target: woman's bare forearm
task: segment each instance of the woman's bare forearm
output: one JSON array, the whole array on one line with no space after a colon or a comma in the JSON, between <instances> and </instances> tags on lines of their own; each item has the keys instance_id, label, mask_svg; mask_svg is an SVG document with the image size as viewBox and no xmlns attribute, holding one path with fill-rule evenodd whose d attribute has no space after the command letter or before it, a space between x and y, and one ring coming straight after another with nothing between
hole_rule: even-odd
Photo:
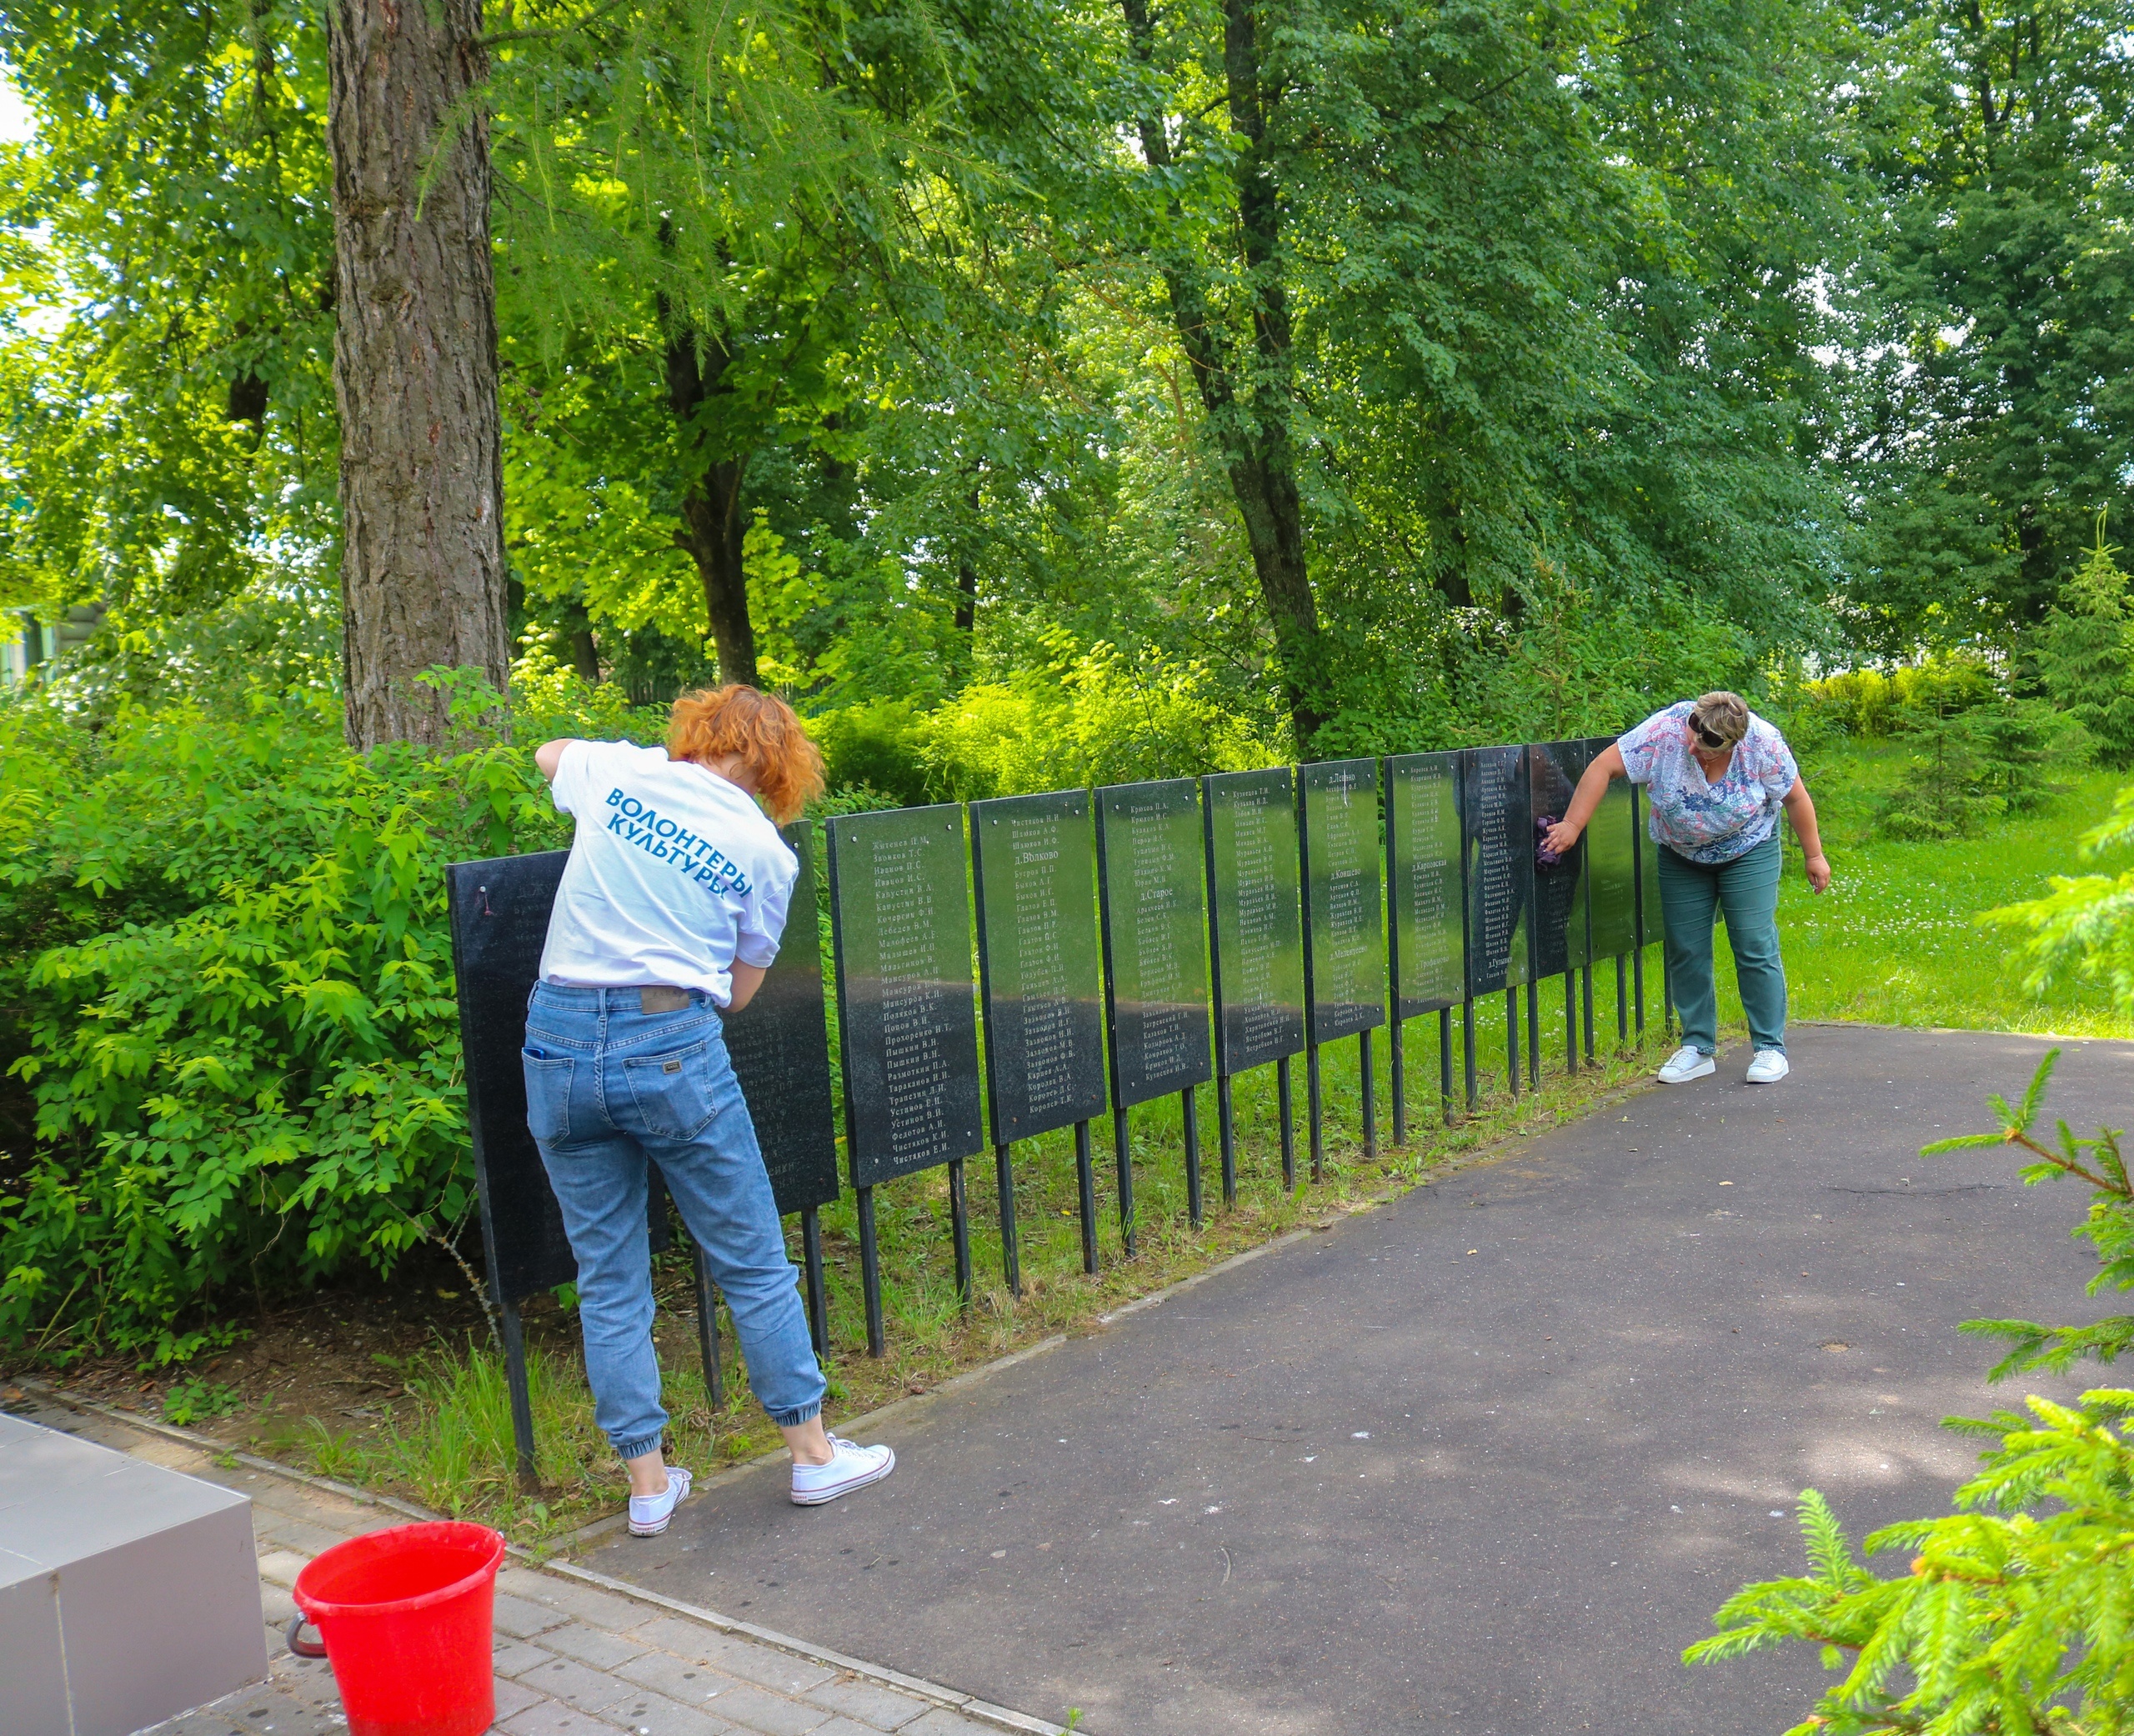
<instances>
[{"instance_id":1,"label":"woman's bare forearm","mask_svg":"<svg viewBox=\"0 0 2134 1736\"><path fill-rule=\"evenodd\" d=\"M1798 837L1805 858L1813 858L1823 855L1816 809L1804 782L1797 778L1782 803L1788 818Z\"/></svg>"},{"instance_id":2,"label":"woman's bare forearm","mask_svg":"<svg viewBox=\"0 0 2134 1736\"><path fill-rule=\"evenodd\" d=\"M1589 766L1580 778L1563 821L1582 833L1605 797L1607 786L1613 778L1627 775L1619 747L1611 743Z\"/></svg>"}]
</instances>

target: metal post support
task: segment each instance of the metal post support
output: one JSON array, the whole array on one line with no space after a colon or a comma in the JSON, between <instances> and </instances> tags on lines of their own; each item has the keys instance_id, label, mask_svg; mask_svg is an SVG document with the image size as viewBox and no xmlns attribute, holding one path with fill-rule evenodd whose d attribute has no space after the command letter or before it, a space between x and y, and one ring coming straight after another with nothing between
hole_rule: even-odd
<instances>
[{"instance_id":1,"label":"metal post support","mask_svg":"<svg viewBox=\"0 0 2134 1736\"><path fill-rule=\"evenodd\" d=\"M1635 988L1635 1021L1636 1037L1641 1042L1646 1030L1646 1015L1645 977L1645 948L1641 944L1632 953L1632 970Z\"/></svg>"},{"instance_id":2,"label":"metal post support","mask_svg":"<svg viewBox=\"0 0 2134 1736\"><path fill-rule=\"evenodd\" d=\"M856 1188L856 1201L862 1268L863 1293L869 1357L879 1358L885 1353L879 1258L872 1187Z\"/></svg>"},{"instance_id":3,"label":"metal post support","mask_svg":"<svg viewBox=\"0 0 2134 1736\"><path fill-rule=\"evenodd\" d=\"M1440 1081L1442 1118L1445 1124L1449 1127L1453 1124L1452 1024L1450 1007L1439 1010Z\"/></svg>"},{"instance_id":4,"label":"metal post support","mask_svg":"<svg viewBox=\"0 0 2134 1736\"><path fill-rule=\"evenodd\" d=\"M949 1162L952 1238L954 1257L956 1287L959 1305L968 1309L972 1297L972 1271L965 1190L964 1160L958 1158Z\"/></svg>"},{"instance_id":5,"label":"metal post support","mask_svg":"<svg viewBox=\"0 0 2134 1736\"><path fill-rule=\"evenodd\" d=\"M1359 1033L1360 1075L1364 1155L1366 1163L1375 1162L1377 1155L1372 1032L1366 1030Z\"/></svg>"},{"instance_id":6,"label":"metal post support","mask_svg":"<svg viewBox=\"0 0 2134 1736\"><path fill-rule=\"evenodd\" d=\"M1225 1073L1219 1075L1216 1083L1219 1117L1219 1148L1224 1203L1226 1208L1235 1208L1236 1198L1236 1162L1235 1117L1231 1076Z\"/></svg>"},{"instance_id":7,"label":"metal post support","mask_svg":"<svg viewBox=\"0 0 2134 1736\"><path fill-rule=\"evenodd\" d=\"M723 1408L724 1399L716 1314L717 1296L703 1246L693 1243L694 1268L698 1312L699 1347L709 1405L715 1411Z\"/></svg>"},{"instance_id":8,"label":"metal post support","mask_svg":"<svg viewBox=\"0 0 2134 1736\"><path fill-rule=\"evenodd\" d=\"M1319 1045L1315 1042L1306 1043L1307 1116L1311 1180L1315 1185L1324 1179L1324 1136L1322 1094Z\"/></svg>"},{"instance_id":9,"label":"metal post support","mask_svg":"<svg viewBox=\"0 0 2134 1736\"><path fill-rule=\"evenodd\" d=\"M1566 1052L1566 1072L1575 1076L1579 1068L1579 1046L1575 969L1567 969L1564 975Z\"/></svg>"},{"instance_id":10,"label":"metal post support","mask_svg":"<svg viewBox=\"0 0 2134 1736\"><path fill-rule=\"evenodd\" d=\"M1397 1004L1388 1026L1392 1128L1392 1143L1397 1148L1405 1143L1406 1135L1403 1032Z\"/></svg>"},{"instance_id":11,"label":"metal post support","mask_svg":"<svg viewBox=\"0 0 2134 1736\"><path fill-rule=\"evenodd\" d=\"M1280 1125L1280 1150L1284 1188L1293 1192L1296 1184L1294 1094L1290 1057L1285 1055L1278 1058L1276 1064L1279 1122Z\"/></svg>"},{"instance_id":12,"label":"metal post support","mask_svg":"<svg viewBox=\"0 0 2134 1736\"><path fill-rule=\"evenodd\" d=\"M1115 1142L1119 1197L1118 1206L1121 1243L1126 1256L1132 1258L1135 1252L1133 1179L1130 1142L1129 1113L1125 1107L1115 1105L1113 1111Z\"/></svg>"},{"instance_id":13,"label":"metal post support","mask_svg":"<svg viewBox=\"0 0 2134 1736\"><path fill-rule=\"evenodd\" d=\"M518 1479L523 1492L538 1493L540 1488L536 1458L536 1444L523 1331L518 1311L513 1301L498 1298L497 1311L505 1355L507 1378Z\"/></svg>"},{"instance_id":14,"label":"metal post support","mask_svg":"<svg viewBox=\"0 0 2134 1736\"><path fill-rule=\"evenodd\" d=\"M1465 1070L1465 1113L1470 1118L1475 1113L1478 1104L1477 1050L1475 1003L1471 998L1462 1002L1463 1053Z\"/></svg>"},{"instance_id":15,"label":"metal post support","mask_svg":"<svg viewBox=\"0 0 2134 1736\"><path fill-rule=\"evenodd\" d=\"M1628 1042L1627 973L1624 955L1618 953L1614 960L1615 968L1619 1047Z\"/></svg>"},{"instance_id":16,"label":"metal post support","mask_svg":"<svg viewBox=\"0 0 2134 1736\"><path fill-rule=\"evenodd\" d=\"M1203 1223L1203 1194L1197 1113L1197 1098L1195 1088L1188 1086L1180 1093L1185 1158L1190 1224L1197 1230Z\"/></svg>"},{"instance_id":17,"label":"metal post support","mask_svg":"<svg viewBox=\"0 0 2134 1736\"><path fill-rule=\"evenodd\" d=\"M1515 1098L1520 1090L1520 1048L1518 993L1516 986L1507 986L1505 991L1506 1002L1507 1078L1510 1094Z\"/></svg>"},{"instance_id":18,"label":"metal post support","mask_svg":"<svg viewBox=\"0 0 2134 1736\"><path fill-rule=\"evenodd\" d=\"M1098 1241L1096 1228L1096 1205L1093 1166L1090 1121L1085 1119L1074 1123L1079 1201L1085 1273L1094 1275L1099 1271Z\"/></svg>"},{"instance_id":19,"label":"metal post support","mask_svg":"<svg viewBox=\"0 0 2134 1736\"><path fill-rule=\"evenodd\" d=\"M1527 1039L1526 1048L1527 1083L1530 1092L1538 1093L1540 1088L1542 1069L1539 1006L1539 983L1529 980L1525 997Z\"/></svg>"},{"instance_id":20,"label":"metal post support","mask_svg":"<svg viewBox=\"0 0 2134 1736\"><path fill-rule=\"evenodd\" d=\"M1595 1051L1595 1035L1594 996L1591 978L1591 967L1590 963L1580 971L1581 997L1585 1064L1590 1067L1594 1063Z\"/></svg>"},{"instance_id":21,"label":"metal post support","mask_svg":"<svg viewBox=\"0 0 2134 1736\"><path fill-rule=\"evenodd\" d=\"M819 1213L816 1208L807 1208L801 1213L804 1283L812 1343L819 1357L826 1357L830 1353L827 1328L827 1299Z\"/></svg>"},{"instance_id":22,"label":"metal post support","mask_svg":"<svg viewBox=\"0 0 2134 1736\"><path fill-rule=\"evenodd\" d=\"M1019 1270L1019 1243L1010 1145L1004 1143L994 1147L1004 1271L1011 1294L1019 1299L1022 1293Z\"/></svg>"}]
</instances>

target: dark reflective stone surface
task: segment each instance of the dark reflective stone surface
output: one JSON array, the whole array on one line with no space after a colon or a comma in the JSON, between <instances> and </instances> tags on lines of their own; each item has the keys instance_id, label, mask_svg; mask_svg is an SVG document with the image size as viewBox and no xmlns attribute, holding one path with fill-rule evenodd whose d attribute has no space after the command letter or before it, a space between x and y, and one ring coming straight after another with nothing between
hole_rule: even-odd
<instances>
[{"instance_id":1,"label":"dark reflective stone surface","mask_svg":"<svg viewBox=\"0 0 2134 1736\"><path fill-rule=\"evenodd\" d=\"M1322 1043L1358 1033L1385 1023L1386 972L1380 893L1381 838L1379 822L1378 763L1374 758L1308 764L1298 768L1303 812L1307 982L1312 1041Z\"/></svg>"},{"instance_id":2,"label":"dark reflective stone surface","mask_svg":"<svg viewBox=\"0 0 2134 1736\"><path fill-rule=\"evenodd\" d=\"M1638 853L1639 924L1641 945L1659 944L1663 938L1657 868L1659 845L1651 836L1649 812L1646 792L1641 787L1635 791L1634 838Z\"/></svg>"},{"instance_id":3,"label":"dark reflective stone surface","mask_svg":"<svg viewBox=\"0 0 2134 1736\"><path fill-rule=\"evenodd\" d=\"M1461 750L1462 852L1469 929L1468 993L1476 998L1526 981L1528 960L1525 918L1534 880L1534 851L1522 747L1507 746Z\"/></svg>"},{"instance_id":4,"label":"dark reflective stone surface","mask_svg":"<svg viewBox=\"0 0 2134 1736\"><path fill-rule=\"evenodd\" d=\"M830 878L851 1173L854 1187L869 1187L981 1149L983 1145L971 947L971 917L960 806L942 805L831 818L829 822Z\"/></svg>"},{"instance_id":5,"label":"dark reflective stone surface","mask_svg":"<svg viewBox=\"0 0 2134 1736\"><path fill-rule=\"evenodd\" d=\"M726 1047L749 1108L781 1214L823 1206L839 1197L835 1113L830 1075L812 823L804 820L781 829L799 860L799 873L789 904L789 917L776 959L746 1008L723 1020Z\"/></svg>"},{"instance_id":6,"label":"dark reflective stone surface","mask_svg":"<svg viewBox=\"0 0 2134 1736\"><path fill-rule=\"evenodd\" d=\"M1113 1101L1126 1106L1179 1090L1212 1078L1202 831L1194 780L1180 779L1102 788L1096 791L1105 958L1110 1020Z\"/></svg>"},{"instance_id":7,"label":"dark reflective stone surface","mask_svg":"<svg viewBox=\"0 0 2134 1736\"><path fill-rule=\"evenodd\" d=\"M1100 1115L1107 1104L1090 801L1085 790L975 802L970 809L994 1142L1006 1143Z\"/></svg>"},{"instance_id":8,"label":"dark reflective stone surface","mask_svg":"<svg viewBox=\"0 0 2134 1736\"><path fill-rule=\"evenodd\" d=\"M1390 973L1399 1018L1405 1019L1457 1003L1465 998L1465 932L1457 753L1398 755L1386 762Z\"/></svg>"},{"instance_id":9,"label":"dark reflective stone surface","mask_svg":"<svg viewBox=\"0 0 2134 1736\"><path fill-rule=\"evenodd\" d=\"M1534 888L1530 913L1530 969L1534 981L1559 974L1587 963L1585 887L1586 841L1584 838L1555 863L1542 863L1538 852L1542 820L1558 821L1565 813L1586 762L1583 741L1562 741L1532 745L1526 749L1530 806L1535 848Z\"/></svg>"},{"instance_id":10,"label":"dark reflective stone surface","mask_svg":"<svg viewBox=\"0 0 2134 1736\"><path fill-rule=\"evenodd\" d=\"M448 897L468 1103L470 1135L492 1286L496 1294L510 1301L576 1279L576 1265L537 1147L528 1128L522 1060L528 998L536 980L553 902L569 852L556 851L449 865Z\"/></svg>"},{"instance_id":11,"label":"dark reflective stone surface","mask_svg":"<svg viewBox=\"0 0 2134 1736\"><path fill-rule=\"evenodd\" d=\"M1301 1051L1305 1043L1305 981L1297 823L1292 771L1285 768L1211 775L1202 779L1215 976L1223 1072L1237 1073Z\"/></svg>"},{"instance_id":12,"label":"dark reflective stone surface","mask_svg":"<svg viewBox=\"0 0 2134 1736\"><path fill-rule=\"evenodd\" d=\"M1636 864L1631 788L1625 778L1613 778L1586 833L1588 889L1592 958L1596 961L1631 951L1636 947ZM1616 739L1604 737L1585 742L1589 767Z\"/></svg>"}]
</instances>

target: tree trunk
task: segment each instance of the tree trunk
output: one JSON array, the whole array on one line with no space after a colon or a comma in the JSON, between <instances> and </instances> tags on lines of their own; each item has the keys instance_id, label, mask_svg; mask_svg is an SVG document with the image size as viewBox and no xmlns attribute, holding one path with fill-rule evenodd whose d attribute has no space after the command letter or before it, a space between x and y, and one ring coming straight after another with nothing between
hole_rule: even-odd
<instances>
[{"instance_id":1,"label":"tree trunk","mask_svg":"<svg viewBox=\"0 0 2134 1736\"><path fill-rule=\"evenodd\" d=\"M674 533L674 543L691 554L699 571L721 681L759 685L756 648L747 593L743 552L748 519L741 499L749 455L708 459L679 508L684 527ZM733 357L723 343L686 330L668 339L665 358L670 410L686 428L694 423L699 410L718 389ZM699 428L694 437L700 453L706 436Z\"/></svg>"},{"instance_id":2,"label":"tree trunk","mask_svg":"<svg viewBox=\"0 0 2134 1736\"><path fill-rule=\"evenodd\" d=\"M1312 738L1327 718L1315 697L1320 678L1320 630L1305 557L1300 498L1288 430L1294 398L1292 341L1280 253L1279 188L1265 148L1265 112L1253 0L1225 0L1225 68L1233 131L1249 142L1235 163L1240 232L1254 320L1253 362L1247 390L1240 392L1237 368L1207 295L1202 271L1187 241L1165 249L1162 264L1173 316L1233 491L1275 644L1299 755L1308 757ZM1153 58L1153 21L1146 0L1121 0L1135 54L1146 66ZM1138 123L1145 156L1153 168L1170 167L1172 153L1162 116L1154 114Z\"/></svg>"},{"instance_id":3,"label":"tree trunk","mask_svg":"<svg viewBox=\"0 0 2134 1736\"><path fill-rule=\"evenodd\" d=\"M342 577L347 737L360 750L391 740L440 743L448 723L444 698L414 679L433 666L479 668L501 693L508 682L508 636L486 121L473 98L487 72L479 0L333 0L329 8L329 134L333 169L337 324L334 375L341 423Z\"/></svg>"}]
</instances>

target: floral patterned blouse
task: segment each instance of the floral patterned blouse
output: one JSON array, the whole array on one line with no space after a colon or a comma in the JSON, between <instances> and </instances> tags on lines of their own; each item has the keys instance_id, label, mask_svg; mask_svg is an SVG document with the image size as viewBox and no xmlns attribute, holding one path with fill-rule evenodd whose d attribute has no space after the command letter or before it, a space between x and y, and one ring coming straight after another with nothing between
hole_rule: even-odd
<instances>
[{"instance_id":1,"label":"floral patterned blouse","mask_svg":"<svg viewBox=\"0 0 2134 1736\"><path fill-rule=\"evenodd\" d=\"M1695 702L1684 700L1655 713L1617 740L1631 782L1647 787L1650 837L1692 861L1712 866L1734 860L1776 833L1783 799L1798 778L1796 764L1778 728L1751 713L1746 735L1736 746L1728 768L1716 785L1708 782L1693 750L1689 718Z\"/></svg>"}]
</instances>

